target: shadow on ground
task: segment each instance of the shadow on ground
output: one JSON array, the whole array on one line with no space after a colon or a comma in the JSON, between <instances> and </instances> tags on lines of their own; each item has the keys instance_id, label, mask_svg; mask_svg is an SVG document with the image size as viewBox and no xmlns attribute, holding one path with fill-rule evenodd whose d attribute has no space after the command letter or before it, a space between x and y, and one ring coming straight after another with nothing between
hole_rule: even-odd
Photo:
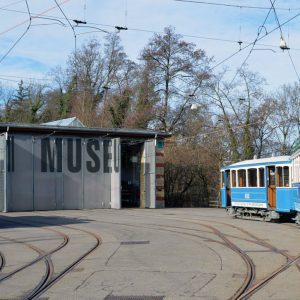
<instances>
[{"instance_id":1,"label":"shadow on ground","mask_svg":"<svg viewBox=\"0 0 300 300\"><path fill-rule=\"evenodd\" d=\"M59 216L53 216L31 215L27 216L11 215L10 216L4 215L0 215L0 229L11 228L21 228L36 227L57 226L88 223L94 221L90 219L74 218Z\"/></svg>"}]
</instances>

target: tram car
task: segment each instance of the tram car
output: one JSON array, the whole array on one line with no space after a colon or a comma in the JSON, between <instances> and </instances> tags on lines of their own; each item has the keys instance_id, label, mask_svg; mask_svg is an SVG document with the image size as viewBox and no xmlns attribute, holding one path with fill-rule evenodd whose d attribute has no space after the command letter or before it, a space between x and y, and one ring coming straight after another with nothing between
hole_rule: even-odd
<instances>
[{"instance_id":1,"label":"tram car","mask_svg":"<svg viewBox=\"0 0 300 300\"><path fill-rule=\"evenodd\" d=\"M294 209L296 213L296 215L294 219L296 223L300 225L300 140L298 140L296 146L296 150L294 150L294 152L291 157L292 163L292 176L293 174L292 181L292 185L295 190L295 193L293 193L293 199Z\"/></svg>"},{"instance_id":2,"label":"tram car","mask_svg":"<svg viewBox=\"0 0 300 300\"><path fill-rule=\"evenodd\" d=\"M279 219L282 217L288 217L295 218L296 223L300 221L300 150L298 156L293 157L287 156L282 156L242 161L221 168L221 197L222 207L226 209L229 214L240 218L257 219L268 221ZM295 164L298 164L298 173L295 174Z\"/></svg>"}]
</instances>

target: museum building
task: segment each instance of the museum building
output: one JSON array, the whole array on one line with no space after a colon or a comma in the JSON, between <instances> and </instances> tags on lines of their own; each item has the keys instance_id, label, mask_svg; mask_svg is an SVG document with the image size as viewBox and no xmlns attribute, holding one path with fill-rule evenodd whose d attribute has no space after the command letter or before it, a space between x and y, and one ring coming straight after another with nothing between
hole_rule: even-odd
<instances>
[{"instance_id":1,"label":"museum building","mask_svg":"<svg viewBox=\"0 0 300 300\"><path fill-rule=\"evenodd\" d=\"M112 208L119 209L125 207L152 208L161 208L165 207L164 188L164 142L171 134L147 130L87 128L77 118L70 118L38 125L30 124L0 123L0 211L6 212L17 211L78 209Z\"/></svg>"}]
</instances>

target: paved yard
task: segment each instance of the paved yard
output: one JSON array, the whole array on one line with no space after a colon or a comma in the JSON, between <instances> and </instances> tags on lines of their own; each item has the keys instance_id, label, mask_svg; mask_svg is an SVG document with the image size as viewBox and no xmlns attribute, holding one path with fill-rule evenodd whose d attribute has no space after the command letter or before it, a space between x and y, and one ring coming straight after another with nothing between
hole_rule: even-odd
<instances>
[{"instance_id":1,"label":"paved yard","mask_svg":"<svg viewBox=\"0 0 300 300\"><path fill-rule=\"evenodd\" d=\"M125 299L281 299L300 299L300 228L292 223L267 223L234 219L226 215L223 209L198 209L172 209L150 210L133 209L123 210L92 210L15 213L0 214L0 299Z\"/></svg>"}]
</instances>

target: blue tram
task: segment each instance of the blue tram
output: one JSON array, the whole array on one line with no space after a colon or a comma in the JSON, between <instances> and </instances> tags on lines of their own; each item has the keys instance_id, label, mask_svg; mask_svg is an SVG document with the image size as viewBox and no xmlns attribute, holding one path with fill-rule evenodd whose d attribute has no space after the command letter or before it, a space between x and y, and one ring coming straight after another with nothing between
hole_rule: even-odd
<instances>
[{"instance_id":1,"label":"blue tram","mask_svg":"<svg viewBox=\"0 0 300 300\"><path fill-rule=\"evenodd\" d=\"M299 156L295 157L283 156L249 160L236 163L221 168L221 195L222 207L226 208L229 214L242 218L253 219L262 219L268 221L279 218L283 216L295 217L296 222L300 222L300 150ZM299 163L299 177L296 182L295 171L295 163Z\"/></svg>"},{"instance_id":2,"label":"blue tram","mask_svg":"<svg viewBox=\"0 0 300 300\"><path fill-rule=\"evenodd\" d=\"M293 188L295 191L293 194L293 200L292 198L293 204L293 208L296 213L294 220L300 225L300 150L299 146L300 144L300 140L298 140L298 146L297 143L298 149L292 154L291 158L292 162L292 176L293 174L292 180L292 184Z\"/></svg>"}]
</instances>

